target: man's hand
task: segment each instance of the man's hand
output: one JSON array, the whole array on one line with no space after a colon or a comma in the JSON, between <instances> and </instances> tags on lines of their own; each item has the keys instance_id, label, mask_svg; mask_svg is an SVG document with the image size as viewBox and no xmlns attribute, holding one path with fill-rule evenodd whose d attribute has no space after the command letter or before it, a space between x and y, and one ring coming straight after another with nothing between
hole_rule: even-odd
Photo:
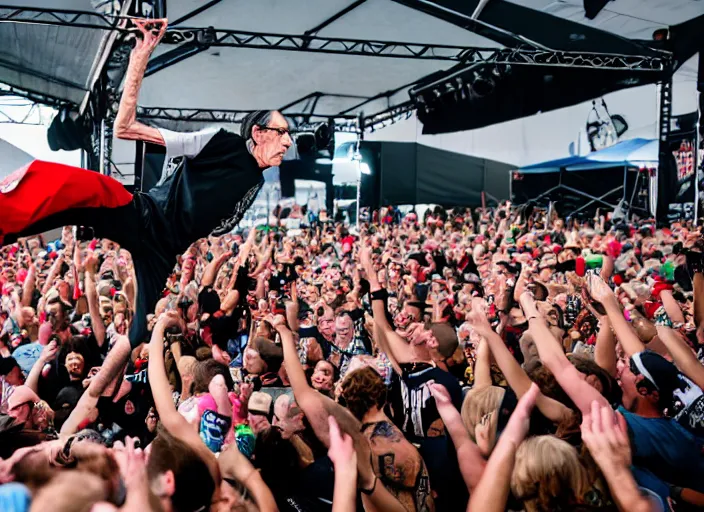
<instances>
[{"instance_id":1,"label":"man's hand","mask_svg":"<svg viewBox=\"0 0 704 512\"><path fill-rule=\"evenodd\" d=\"M39 360L43 365L48 363L54 360L59 351L58 345L56 341L51 341L43 348L39 358Z\"/></svg>"},{"instance_id":2,"label":"man's hand","mask_svg":"<svg viewBox=\"0 0 704 512\"><path fill-rule=\"evenodd\" d=\"M157 327L160 327L165 330L171 327L178 326L183 329L184 325L183 320L177 312L173 311L169 311L161 315L157 323Z\"/></svg>"},{"instance_id":3,"label":"man's hand","mask_svg":"<svg viewBox=\"0 0 704 512\"><path fill-rule=\"evenodd\" d=\"M365 270L373 269L371 257L371 251L369 247L365 241L359 251L359 259L360 263Z\"/></svg>"},{"instance_id":4,"label":"man's hand","mask_svg":"<svg viewBox=\"0 0 704 512\"><path fill-rule=\"evenodd\" d=\"M87 256L83 263L83 266L87 273L91 275L95 275L98 271L98 258L96 254L90 251Z\"/></svg>"},{"instance_id":5,"label":"man's hand","mask_svg":"<svg viewBox=\"0 0 704 512\"><path fill-rule=\"evenodd\" d=\"M472 301L472 306L470 311L465 318L480 335L484 335L492 330L491 325L488 320L486 310L487 312L487 305L485 300L478 298L474 298Z\"/></svg>"},{"instance_id":6,"label":"man's hand","mask_svg":"<svg viewBox=\"0 0 704 512\"><path fill-rule=\"evenodd\" d=\"M454 407L451 397L447 389L443 385L432 382L429 387L432 394L436 402L438 408L446 406Z\"/></svg>"},{"instance_id":7,"label":"man's hand","mask_svg":"<svg viewBox=\"0 0 704 512\"><path fill-rule=\"evenodd\" d=\"M134 49L135 53L151 54L165 34L168 24L168 19L162 19L152 20L146 19L133 19L132 21L138 29L142 36L141 38L138 38Z\"/></svg>"},{"instance_id":8,"label":"man's hand","mask_svg":"<svg viewBox=\"0 0 704 512\"><path fill-rule=\"evenodd\" d=\"M333 416L329 416L328 419L329 428L330 446L328 450L328 455L334 465L336 472L345 472L347 476L356 475L357 469L357 456L352 438L347 434L341 432L336 420Z\"/></svg>"},{"instance_id":9,"label":"man's hand","mask_svg":"<svg viewBox=\"0 0 704 512\"><path fill-rule=\"evenodd\" d=\"M596 301L603 304L615 299L615 296L613 292L605 282L599 276L591 276L588 281L588 287L589 295Z\"/></svg>"},{"instance_id":10,"label":"man's hand","mask_svg":"<svg viewBox=\"0 0 704 512\"><path fill-rule=\"evenodd\" d=\"M269 315L264 319L268 322L277 330L283 328L287 328L285 316L281 315Z\"/></svg>"},{"instance_id":11,"label":"man's hand","mask_svg":"<svg viewBox=\"0 0 704 512\"><path fill-rule=\"evenodd\" d=\"M631 463L631 450L625 418L619 413L615 413L609 406L601 407L595 400L592 404L592 411L590 415L585 415L581 426L582 440L599 466L604 470L613 469L617 467L628 468Z\"/></svg>"}]
</instances>

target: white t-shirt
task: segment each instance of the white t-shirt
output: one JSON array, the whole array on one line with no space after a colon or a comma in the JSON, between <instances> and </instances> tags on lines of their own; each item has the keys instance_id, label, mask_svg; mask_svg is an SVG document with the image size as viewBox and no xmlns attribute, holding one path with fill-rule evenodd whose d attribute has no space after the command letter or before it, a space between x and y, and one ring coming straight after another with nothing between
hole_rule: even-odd
<instances>
[{"instance_id":1,"label":"white t-shirt","mask_svg":"<svg viewBox=\"0 0 704 512\"><path fill-rule=\"evenodd\" d=\"M166 151L166 157L162 171L162 175L157 185L161 185L180 165L182 157L193 158L197 156L220 129L216 127L209 127L202 130L194 132L176 132L160 128L159 131L165 141Z\"/></svg>"}]
</instances>

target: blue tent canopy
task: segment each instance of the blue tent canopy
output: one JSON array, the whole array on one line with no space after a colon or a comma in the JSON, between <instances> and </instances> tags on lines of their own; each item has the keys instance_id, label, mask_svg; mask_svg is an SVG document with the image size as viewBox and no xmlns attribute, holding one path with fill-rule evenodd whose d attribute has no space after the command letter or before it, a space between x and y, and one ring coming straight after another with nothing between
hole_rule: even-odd
<instances>
[{"instance_id":1,"label":"blue tent canopy","mask_svg":"<svg viewBox=\"0 0 704 512\"><path fill-rule=\"evenodd\" d=\"M623 141L610 147L582 156L574 156L528 165L517 170L522 173L529 174L557 173L562 170L569 171L583 171L619 167L639 167L657 165L659 148L657 140L637 138Z\"/></svg>"},{"instance_id":2,"label":"blue tent canopy","mask_svg":"<svg viewBox=\"0 0 704 512\"><path fill-rule=\"evenodd\" d=\"M518 171L524 174L534 174L557 173L563 169L566 170L572 166L583 164L588 162L587 157L577 156L572 156L563 158L534 164L522 167Z\"/></svg>"},{"instance_id":3,"label":"blue tent canopy","mask_svg":"<svg viewBox=\"0 0 704 512\"><path fill-rule=\"evenodd\" d=\"M657 140L638 138L626 140L604 149L590 154L586 156L586 162L572 164L567 169L568 171L593 170L605 168L622 167L640 167L657 165L658 161L659 145Z\"/></svg>"}]
</instances>

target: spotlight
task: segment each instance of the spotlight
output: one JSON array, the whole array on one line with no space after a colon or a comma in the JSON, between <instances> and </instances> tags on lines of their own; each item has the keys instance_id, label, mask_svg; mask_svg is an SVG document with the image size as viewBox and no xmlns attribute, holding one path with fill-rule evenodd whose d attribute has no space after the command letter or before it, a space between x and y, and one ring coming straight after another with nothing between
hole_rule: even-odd
<instances>
[{"instance_id":1,"label":"spotlight","mask_svg":"<svg viewBox=\"0 0 704 512\"><path fill-rule=\"evenodd\" d=\"M326 122L313 125L307 125L294 134L297 149L299 155L309 155L318 152L328 151L328 147L333 138L334 131ZM330 155L325 155L329 157Z\"/></svg>"},{"instance_id":2,"label":"spotlight","mask_svg":"<svg viewBox=\"0 0 704 512\"><path fill-rule=\"evenodd\" d=\"M474 79L471 85L471 90L474 95L479 98L485 97L492 93L495 87L494 81L489 78L484 77L475 72L474 75Z\"/></svg>"},{"instance_id":3,"label":"spotlight","mask_svg":"<svg viewBox=\"0 0 704 512\"><path fill-rule=\"evenodd\" d=\"M666 28L662 28L654 31L652 36L654 41L664 41L668 39L669 39L669 30Z\"/></svg>"}]
</instances>

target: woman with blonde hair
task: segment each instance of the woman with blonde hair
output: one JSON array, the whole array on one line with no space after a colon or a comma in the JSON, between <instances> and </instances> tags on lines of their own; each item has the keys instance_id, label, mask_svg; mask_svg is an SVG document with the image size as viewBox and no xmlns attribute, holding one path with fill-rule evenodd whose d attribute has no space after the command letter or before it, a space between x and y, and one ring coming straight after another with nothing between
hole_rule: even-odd
<instances>
[{"instance_id":1,"label":"woman with blonde hair","mask_svg":"<svg viewBox=\"0 0 704 512\"><path fill-rule=\"evenodd\" d=\"M517 449L515 464L511 478L511 489L515 497L523 502L526 512L548 512L564 510L571 510L576 505L583 503L598 500L597 492L591 490L587 470L582 464L576 449L568 443L554 436L546 435L526 439Z\"/></svg>"},{"instance_id":2,"label":"woman with blonde hair","mask_svg":"<svg viewBox=\"0 0 704 512\"><path fill-rule=\"evenodd\" d=\"M484 457L488 457L497 441L497 431L499 415L497 413L505 396L505 389L497 386L480 386L468 391L463 401L461 412L462 420L472 441L476 443Z\"/></svg>"}]
</instances>

